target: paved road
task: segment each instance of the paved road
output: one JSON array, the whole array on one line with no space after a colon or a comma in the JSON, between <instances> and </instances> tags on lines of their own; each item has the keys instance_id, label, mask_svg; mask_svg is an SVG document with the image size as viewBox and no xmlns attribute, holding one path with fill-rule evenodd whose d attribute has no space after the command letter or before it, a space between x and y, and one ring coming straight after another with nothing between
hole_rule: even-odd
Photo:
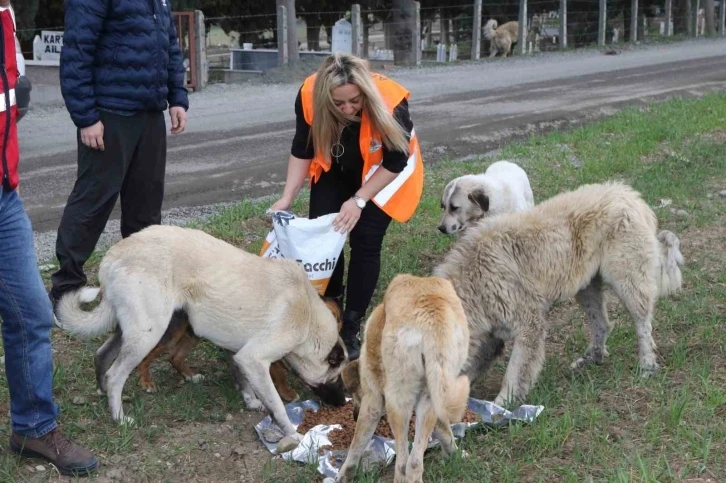
<instances>
[{"instance_id":1,"label":"paved road","mask_svg":"<svg viewBox=\"0 0 726 483\"><path fill-rule=\"evenodd\" d=\"M517 58L477 64L391 71L390 76L404 83L412 92L411 109L427 162L443 156L460 157L489 151L515 138L570 123L575 123L609 114L626 105L679 95L692 96L726 88L726 40L699 40L680 44L627 51L611 56L594 51L555 54L534 58ZM281 192L294 123L292 103L299 83L270 86L213 86L205 92L192 95L188 133L169 138L169 158L164 209L215 204ZM22 159L22 195L37 232L55 230L75 176L75 132L67 114L61 107L33 111L20 123Z\"/></svg>"}]
</instances>

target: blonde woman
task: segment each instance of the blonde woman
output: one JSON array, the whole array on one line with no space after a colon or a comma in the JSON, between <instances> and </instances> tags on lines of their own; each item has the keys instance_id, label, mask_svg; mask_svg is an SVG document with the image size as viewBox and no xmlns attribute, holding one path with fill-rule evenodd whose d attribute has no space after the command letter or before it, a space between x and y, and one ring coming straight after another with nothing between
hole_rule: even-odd
<instances>
[{"instance_id":1,"label":"blonde woman","mask_svg":"<svg viewBox=\"0 0 726 483\"><path fill-rule=\"evenodd\" d=\"M369 306L379 277L382 242L391 220L406 222L414 213L420 200L423 184L423 164L418 143L408 109L409 92L396 82L368 70L366 61L349 54L337 53L326 58L317 73L307 78L300 89L295 104L297 126L289 161L286 184L281 199L271 206L271 210L289 210L308 176L311 183L309 218L314 218L332 213L339 213L334 222L336 230L350 233L350 260L348 270L346 299L341 334L352 360L358 359L360 349L359 336L361 322ZM344 258L342 254L324 295L337 298L341 306L344 292Z\"/></svg>"}]
</instances>

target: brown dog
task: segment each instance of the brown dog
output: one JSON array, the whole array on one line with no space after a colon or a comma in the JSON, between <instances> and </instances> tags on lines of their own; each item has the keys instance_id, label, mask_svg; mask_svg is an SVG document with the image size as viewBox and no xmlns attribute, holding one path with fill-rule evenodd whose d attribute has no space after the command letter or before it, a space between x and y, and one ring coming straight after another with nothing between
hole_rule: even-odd
<instances>
[{"instance_id":1,"label":"brown dog","mask_svg":"<svg viewBox=\"0 0 726 483\"><path fill-rule=\"evenodd\" d=\"M517 21L511 21L499 26L497 20L490 19L483 28L483 33L485 38L490 41L490 58L494 57L500 52L505 59L510 52L513 45L517 43L518 37L519 25Z\"/></svg>"},{"instance_id":2,"label":"brown dog","mask_svg":"<svg viewBox=\"0 0 726 483\"><path fill-rule=\"evenodd\" d=\"M143 360L138 367L141 387L148 392L156 392L157 388L151 377L150 368L151 363L166 352L170 353L170 362L174 369L188 381L199 382L203 379L202 375L193 372L186 363L186 359L189 353L198 343L199 339L192 330L185 312L176 312L173 316L167 331L157 345ZM289 386L287 379L287 371L282 362L278 361L270 365L270 373L275 387L281 398L287 402L292 402L298 400L299 396L295 390ZM334 298L322 298L338 320L338 331L342 329L342 312L338 303Z\"/></svg>"},{"instance_id":3,"label":"brown dog","mask_svg":"<svg viewBox=\"0 0 726 483\"><path fill-rule=\"evenodd\" d=\"M469 330L465 312L451 282L442 278L417 276L402 274L395 277L388 286L381 304L376 307L367 321L360 358L347 365L342 372L344 383L352 395L356 423L355 432L345 461L339 472L336 483L351 481L367 447L381 418L385 414L394 437L396 454L394 483L418 483L422 481L424 466L423 456L432 434L440 443L445 453L449 455L458 449L450 425L460 421L466 408L469 392L469 381L465 375L460 375L468 356ZM409 455L408 424L415 411L416 425L414 442Z\"/></svg>"}]
</instances>

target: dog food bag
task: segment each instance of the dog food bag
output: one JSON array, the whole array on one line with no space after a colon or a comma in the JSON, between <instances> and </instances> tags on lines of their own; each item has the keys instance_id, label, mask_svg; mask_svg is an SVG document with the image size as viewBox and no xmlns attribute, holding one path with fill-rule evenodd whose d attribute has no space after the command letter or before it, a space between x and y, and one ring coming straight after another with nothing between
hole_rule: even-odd
<instances>
[{"instance_id":1,"label":"dog food bag","mask_svg":"<svg viewBox=\"0 0 726 483\"><path fill-rule=\"evenodd\" d=\"M330 214L313 219L299 218L289 212L272 212L273 229L268 233L260 253L263 258L283 258L294 259L304 267L310 281L320 295L324 294L341 253L347 237L347 233L342 233L334 231L333 222L338 213Z\"/></svg>"}]
</instances>

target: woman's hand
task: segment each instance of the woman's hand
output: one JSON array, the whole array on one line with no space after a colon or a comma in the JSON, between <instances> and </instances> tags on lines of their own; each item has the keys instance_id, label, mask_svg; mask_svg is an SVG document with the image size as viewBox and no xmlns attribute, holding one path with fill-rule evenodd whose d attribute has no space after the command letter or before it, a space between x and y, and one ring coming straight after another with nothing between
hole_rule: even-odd
<instances>
[{"instance_id":1,"label":"woman's hand","mask_svg":"<svg viewBox=\"0 0 726 483\"><path fill-rule=\"evenodd\" d=\"M339 231L344 233L352 231L360 218L362 210L357 205L354 199L352 198L343 204L338 215L333 222L334 228L337 233Z\"/></svg>"},{"instance_id":2,"label":"woman's hand","mask_svg":"<svg viewBox=\"0 0 726 483\"><path fill-rule=\"evenodd\" d=\"M285 197L283 197L272 205L269 210L273 212L280 211L290 211L294 200L290 200Z\"/></svg>"},{"instance_id":3,"label":"woman's hand","mask_svg":"<svg viewBox=\"0 0 726 483\"><path fill-rule=\"evenodd\" d=\"M311 160L304 160L290 155L288 165L287 176L283 192L282 197L269 208L269 211L290 211L295 200L308 174L311 162Z\"/></svg>"}]
</instances>

